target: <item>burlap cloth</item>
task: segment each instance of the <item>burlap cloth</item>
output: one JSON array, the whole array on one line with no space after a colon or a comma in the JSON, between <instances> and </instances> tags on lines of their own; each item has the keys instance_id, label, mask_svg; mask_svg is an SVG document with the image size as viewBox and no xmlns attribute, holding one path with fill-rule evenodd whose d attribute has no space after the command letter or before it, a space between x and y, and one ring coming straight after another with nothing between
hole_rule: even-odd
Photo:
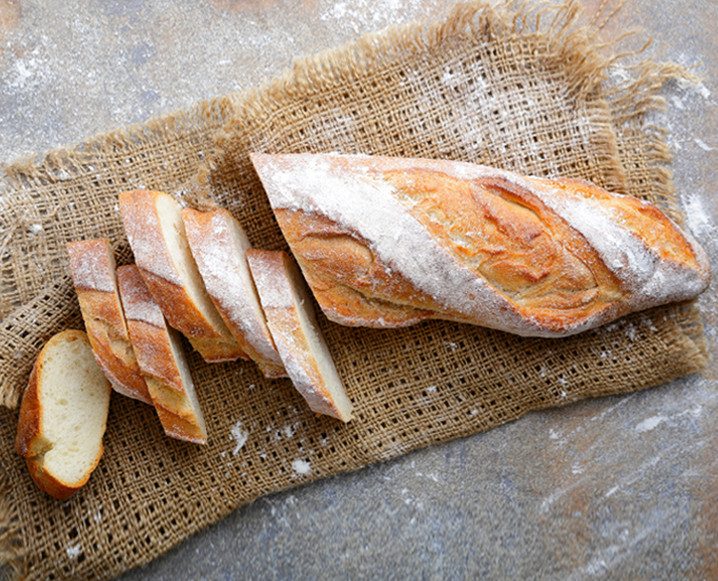
<instances>
[{"instance_id":1,"label":"burlap cloth","mask_svg":"<svg viewBox=\"0 0 718 581\"><path fill-rule=\"evenodd\" d=\"M696 312L689 306L671 306L636 315L593 332L562 340L526 339L466 325L433 322L402 330L349 329L319 319L356 410L355 419L348 425L312 415L287 380L268 382L248 363L205 365L194 352L190 359L211 435L207 448L166 439L151 407L113 395L103 460L86 488L65 504L39 493L13 449L18 401L39 348L55 331L83 327L66 267L65 241L106 235L116 242L120 263L131 260L115 206L119 190L144 186L217 201L239 217L254 244L275 249L285 245L246 154L252 150L275 152L338 151L469 160L537 175L564 175L589 179L603 186L653 200L679 219L662 133L644 120L662 83L677 71L650 63L639 65L635 81L609 90L604 83L611 60L597 44L597 30L577 25L574 5L487 8L476 3L459 7L447 21L426 27L411 26L367 37L352 45L302 61L284 77L255 92L213 100L190 110L92 140L84 145L6 168L4 204L0 217L2 324L0 331L0 364L2 493L0 543L4 559L31 578L108 577L151 560L188 536L261 495L388 459L417 448L486 430L536 409L563 405L583 398L628 392L659 384L701 368L705 358ZM239 422L249 439L238 451L231 429ZM208 167L208 194L195 175ZM295 459L309 463L308 475L293 470Z\"/></svg>"}]
</instances>

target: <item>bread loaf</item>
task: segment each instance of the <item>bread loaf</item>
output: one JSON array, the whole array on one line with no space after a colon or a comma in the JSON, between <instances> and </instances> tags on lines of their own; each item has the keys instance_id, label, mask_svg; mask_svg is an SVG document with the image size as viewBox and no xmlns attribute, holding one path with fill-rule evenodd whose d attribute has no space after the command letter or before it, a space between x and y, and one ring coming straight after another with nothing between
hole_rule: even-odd
<instances>
[{"instance_id":1,"label":"bread loaf","mask_svg":"<svg viewBox=\"0 0 718 581\"><path fill-rule=\"evenodd\" d=\"M97 361L115 390L124 395L151 404L151 400L129 339L126 323L117 288L114 257L109 240L99 239L71 242L67 244L71 274L80 306L88 337Z\"/></svg>"},{"instance_id":2,"label":"bread loaf","mask_svg":"<svg viewBox=\"0 0 718 581\"><path fill-rule=\"evenodd\" d=\"M250 249L246 254L266 316L269 327L287 372L295 387L307 402L310 408L317 413L329 415L347 423L351 418L352 406L323 337L317 325L310 299L306 292L304 283L293 261L285 252Z\"/></svg>"},{"instance_id":3,"label":"bread loaf","mask_svg":"<svg viewBox=\"0 0 718 581\"><path fill-rule=\"evenodd\" d=\"M96 361L86 334L76 330L66 330L52 337L39 353L21 403L15 449L26 461L31 477L40 489L59 500L67 499L87 482L103 454L103 437L105 432L111 392L110 385Z\"/></svg>"},{"instance_id":4,"label":"bread loaf","mask_svg":"<svg viewBox=\"0 0 718 581\"><path fill-rule=\"evenodd\" d=\"M629 196L612 194L586 181L525 177L506 171L462 162L330 154L264 155L251 156L282 230L318 302L329 319L348 326L399 327L434 318L466 322L527 336L560 337L591 329L631 312L698 296L709 284L710 269L706 254L690 235L684 233L653 205Z\"/></svg>"},{"instance_id":5,"label":"bread loaf","mask_svg":"<svg viewBox=\"0 0 718 581\"><path fill-rule=\"evenodd\" d=\"M187 242L179 204L170 195L160 192L137 190L121 193L119 199L120 211L125 230L137 264L150 292L170 324L188 337L192 345L208 362L229 361L245 356L237 342L225 325L206 292Z\"/></svg>"},{"instance_id":6,"label":"bread loaf","mask_svg":"<svg viewBox=\"0 0 718 581\"><path fill-rule=\"evenodd\" d=\"M146 286L138 268L134 264L117 268L117 275L120 294L126 316L130 338L139 364L148 386L150 395L165 432L170 437L201 444L207 442L207 433L204 419L178 334L167 326L162 313Z\"/></svg>"},{"instance_id":7,"label":"bread loaf","mask_svg":"<svg viewBox=\"0 0 718 581\"><path fill-rule=\"evenodd\" d=\"M189 245L210 298L243 351L255 361L266 376L272 378L287 376L281 360L272 340L247 262L246 253L250 246L249 240L238 222L228 211L221 209L204 212L188 208L181 211Z\"/></svg>"}]
</instances>

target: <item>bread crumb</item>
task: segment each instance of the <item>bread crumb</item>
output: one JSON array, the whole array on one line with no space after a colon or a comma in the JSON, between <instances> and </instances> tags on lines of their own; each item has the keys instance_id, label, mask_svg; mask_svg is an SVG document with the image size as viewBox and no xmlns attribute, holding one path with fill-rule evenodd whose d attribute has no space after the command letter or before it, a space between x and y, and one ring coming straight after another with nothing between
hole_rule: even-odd
<instances>
[{"instance_id":1,"label":"bread crumb","mask_svg":"<svg viewBox=\"0 0 718 581\"><path fill-rule=\"evenodd\" d=\"M292 468L295 473L302 476L307 475L311 473L311 466L309 462L301 459L295 459L292 463Z\"/></svg>"},{"instance_id":2,"label":"bread crumb","mask_svg":"<svg viewBox=\"0 0 718 581\"><path fill-rule=\"evenodd\" d=\"M231 429L230 432L230 437L234 440L235 446L232 452L232 456L237 456L240 451L244 446L248 439L249 433L243 429L241 421L237 421Z\"/></svg>"}]
</instances>

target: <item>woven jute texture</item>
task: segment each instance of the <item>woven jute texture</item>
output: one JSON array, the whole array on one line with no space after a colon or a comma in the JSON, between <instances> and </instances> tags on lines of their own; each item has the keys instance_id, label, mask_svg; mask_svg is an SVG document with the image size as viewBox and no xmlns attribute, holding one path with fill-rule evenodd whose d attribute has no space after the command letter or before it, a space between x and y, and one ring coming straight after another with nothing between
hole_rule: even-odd
<instances>
[{"instance_id":1,"label":"woven jute texture","mask_svg":"<svg viewBox=\"0 0 718 581\"><path fill-rule=\"evenodd\" d=\"M193 352L189 358L211 437L206 448L166 439L151 407L113 394L104 457L87 486L67 503L56 502L36 490L13 447L18 401L39 348L55 331L82 326L67 271L64 244L73 239L106 236L115 242L120 264L132 260L117 215L117 193L125 188L148 187L174 192L197 204L217 203L230 209L241 221L255 245L272 249L285 245L247 156L251 149L272 152L337 151L469 160L536 175L584 177L608 188L652 199L680 220L666 164L669 160L661 131L646 125L645 112L656 105L656 90L677 71L645 62L632 83L610 89L604 84L611 59L597 44L597 30L577 23L574 3L554 7L462 5L444 23L391 30L298 63L281 79L251 93L217 99L185 112L92 140L80 147L6 167L4 205L0 217L2 324L0 331L0 459L2 463L0 542L3 558L31 578L108 577L151 560L189 535L261 495L398 456L413 449L486 430L537 409L563 405L580 399L639 390L697 370L705 363L696 311L684 304L635 315L598 330L563 340L526 339L462 324L432 322L401 330L355 329L319 320L357 413L349 425L312 415L287 380L266 381L249 362L207 365ZM237 450L230 431L239 422L249 439ZM310 470L293 471L294 460L307 462Z\"/></svg>"}]
</instances>

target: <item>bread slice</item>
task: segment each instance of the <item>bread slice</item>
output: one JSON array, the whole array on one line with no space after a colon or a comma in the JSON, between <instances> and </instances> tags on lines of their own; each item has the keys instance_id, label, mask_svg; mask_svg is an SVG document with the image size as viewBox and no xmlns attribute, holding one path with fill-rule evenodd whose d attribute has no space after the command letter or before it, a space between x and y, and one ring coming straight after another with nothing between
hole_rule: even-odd
<instances>
[{"instance_id":1,"label":"bread slice","mask_svg":"<svg viewBox=\"0 0 718 581\"><path fill-rule=\"evenodd\" d=\"M117 268L118 286L127 321L130 338L141 370L147 383L152 400L166 434L174 438L204 445L207 440L206 426L194 385L182 348L179 336L174 330L168 327L160 309L149 292L138 268L134 264Z\"/></svg>"},{"instance_id":2,"label":"bread slice","mask_svg":"<svg viewBox=\"0 0 718 581\"><path fill-rule=\"evenodd\" d=\"M319 330L306 288L296 265L285 252L250 249L246 254L273 338L288 374L296 388L305 399L312 410L318 413L332 416L347 423L351 418L352 406L335 366L325 341Z\"/></svg>"},{"instance_id":3,"label":"bread slice","mask_svg":"<svg viewBox=\"0 0 718 581\"><path fill-rule=\"evenodd\" d=\"M64 500L71 496L88 481L103 454L103 441L109 408L111 387L94 357L90 342L83 331L67 330L53 336L44 346L37 358L21 403L15 449L26 461L31 477L40 489L57 499Z\"/></svg>"},{"instance_id":4,"label":"bread slice","mask_svg":"<svg viewBox=\"0 0 718 581\"><path fill-rule=\"evenodd\" d=\"M182 332L207 362L228 361L245 356L236 340L228 330L207 294L187 242L179 204L169 195L161 192L137 190L119 194L119 203L122 220L138 266L148 288L170 325Z\"/></svg>"},{"instance_id":5,"label":"bread slice","mask_svg":"<svg viewBox=\"0 0 718 581\"><path fill-rule=\"evenodd\" d=\"M251 248L249 241L240 224L227 210L221 209L203 212L185 207L181 212L189 245L211 300L241 347L258 365L267 378L286 377L286 372L271 337L246 258L246 251Z\"/></svg>"},{"instance_id":6,"label":"bread slice","mask_svg":"<svg viewBox=\"0 0 718 581\"><path fill-rule=\"evenodd\" d=\"M129 339L126 323L117 288L114 257L108 238L71 242L67 244L71 274L89 340L98 363L115 390L123 395L151 404L151 400Z\"/></svg>"}]
</instances>

